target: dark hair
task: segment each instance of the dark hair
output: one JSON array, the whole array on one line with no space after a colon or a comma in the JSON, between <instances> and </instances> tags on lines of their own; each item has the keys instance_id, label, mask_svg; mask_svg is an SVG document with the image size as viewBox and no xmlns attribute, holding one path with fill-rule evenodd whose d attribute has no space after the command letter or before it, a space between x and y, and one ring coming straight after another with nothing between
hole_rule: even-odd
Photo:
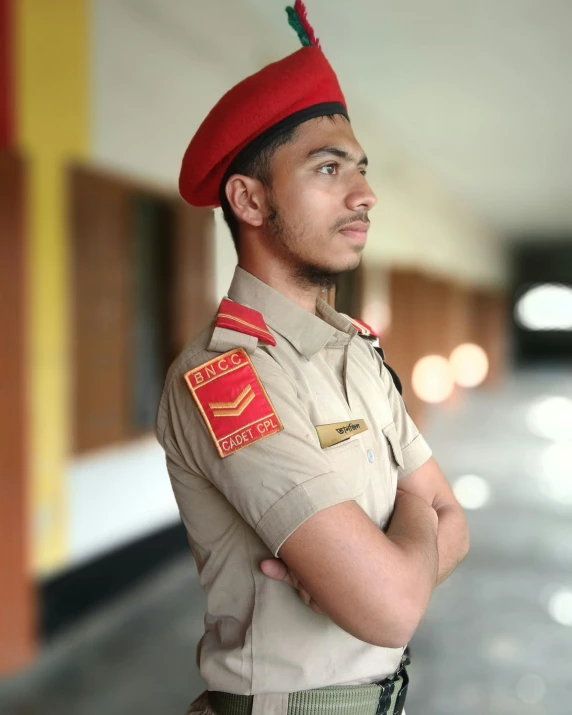
<instances>
[{"instance_id":1,"label":"dark hair","mask_svg":"<svg viewBox=\"0 0 572 715\"><path fill-rule=\"evenodd\" d=\"M289 143L295 138L299 124L282 132L256 154L245 162L235 173L241 174L259 180L264 187L272 187L272 159L278 148ZM226 196L225 187L221 185L220 196L221 206L224 218L230 230L237 253L240 247L240 239L239 222L230 205ZM346 113L336 112L332 114L323 114L320 118L328 118L334 122L340 116L349 121Z\"/></svg>"},{"instance_id":2,"label":"dark hair","mask_svg":"<svg viewBox=\"0 0 572 715\"><path fill-rule=\"evenodd\" d=\"M263 186L270 187L272 183L272 172L271 167L272 159L278 148L287 144L292 141L297 131L297 127L293 127L278 136L247 162L245 164L238 173L256 179L261 182ZM230 230L233 242L238 253L240 245L240 241L239 222L230 205L223 187L221 193L221 206L224 218Z\"/></svg>"}]
</instances>

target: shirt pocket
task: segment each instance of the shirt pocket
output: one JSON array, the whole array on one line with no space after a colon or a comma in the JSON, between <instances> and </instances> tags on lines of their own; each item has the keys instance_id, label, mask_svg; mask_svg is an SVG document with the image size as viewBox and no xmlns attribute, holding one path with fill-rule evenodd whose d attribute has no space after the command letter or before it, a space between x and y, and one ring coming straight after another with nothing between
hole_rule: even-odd
<instances>
[{"instance_id":1,"label":"shirt pocket","mask_svg":"<svg viewBox=\"0 0 572 715\"><path fill-rule=\"evenodd\" d=\"M385 426L382 430L390 446L390 451L396 464L402 469L404 468L404 462L398 434L395 424L392 422Z\"/></svg>"},{"instance_id":2,"label":"shirt pocket","mask_svg":"<svg viewBox=\"0 0 572 715\"><path fill-rule=\"evenodd\" d=\"M404 468L404 461L399 439L399 435L394 422L390 422L382 430L389 447L389 461L390 487L388 493L388 502L387 506L389 515L393 510L398 479L399 479L399 470Z\"/></svg>"},{"instance_id":3,"label":"shirt pocket","mask_svg":"<svg viewBox=\"0 0 572 715\"><path fill-rule=\"evenodd\" d=\"M360 440L357 436L353 438L336 445L327 448L323 450L324 455L326 456L333 470L342 477L347 484L349 489L349 497L354 498L362 494L366 487L368 479L368 464L364 448Z\"/></svg>"}]
</instances>

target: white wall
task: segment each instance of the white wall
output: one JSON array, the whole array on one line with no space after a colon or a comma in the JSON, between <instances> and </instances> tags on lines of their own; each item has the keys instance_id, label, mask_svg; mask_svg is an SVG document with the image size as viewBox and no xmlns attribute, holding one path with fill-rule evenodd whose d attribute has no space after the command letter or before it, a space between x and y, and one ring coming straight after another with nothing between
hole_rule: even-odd
<instances>
[{"instance_id":1,"label":"white wall","mask_svg":"<svg viewBox=\"0 0 572 715\"><path fill-rule=\"evenodd\" d=\"M95 451L88 455L73 459L69 464L67 473L69 522L68 543L68 567L76 566L101 554L174 523L178 520L178 511L168 477L163 450L153 436L129 444Z\"/></svg>"},{"instance_id":2,"label":"white wall","mask_svg":"<svg viewBox=\"0 0 572 715\"><path fill-rule=\"evenodd\" d=\"M274 58L271 37L257 16L243 8L240 0L211 0L207 3L188 0L92 0L92 61L93 83L92 108L92 157L98 163L175 187L182 156L188 142L212 106L235 83ZM233 33L221 32L218 27L223 14L227 28L233 27ZM290 50L296 47L295 36Z\"/></svg>"},{"instance_id":3,"label":"white wall","mask_svg":"<svg viewBox=\"0 0 572 715\"><path fill-rule=\"evenodd\" d=\"M226 295L229 286L232 279L237 260L236 253L229 230L224 220L221 209L216 209L215 214L216 245L215 249L216 273L215 289L218 302Z\"/></svg>"},{"instance_id":4,"label":"white wall","mask_svg":"<svg viewBox=\"0 0 572 715\"><path fill-rule=\"evenodd\" d=\"M188 0L92 0L92 158L95 163L175 190L181 159L187 143L214 103L236 82L267 63L299 48L295 35L278 35L242 0L210 0L206 3ZM372 216L372 233L365 260L382 265L413 265L465 279L468 283L499 284L506 276L500 243L464 208L455 203L443 188L412 165L371 119L367 103L350 92L352 120L359 140L370 155L377 153L389 161L393 170L369 174L380 202ZM73 461L69 466L70 566L178 520L161 448L152 440L106 450ZM216 214L216 292L219 299L225 294L236 263L235 251L219 210Z\"/></svg>"},{"instance_id":5,"label":"white wall","mask_svg":"<svg viewBox=\"0 0 572 715\"><path fill-rule=\"evenodd\" d=\"M404 266L421 268L430 273L453 277L470 285L491 286L503 286L507 280L507 262L506 245L464 205L454 199L430 177L411 167L406 167L401 170L395 178L375 187L379 202L370 215L372 223L371 235L365 254L366 261L387 266Z\"/></svg>"}]
</instances>

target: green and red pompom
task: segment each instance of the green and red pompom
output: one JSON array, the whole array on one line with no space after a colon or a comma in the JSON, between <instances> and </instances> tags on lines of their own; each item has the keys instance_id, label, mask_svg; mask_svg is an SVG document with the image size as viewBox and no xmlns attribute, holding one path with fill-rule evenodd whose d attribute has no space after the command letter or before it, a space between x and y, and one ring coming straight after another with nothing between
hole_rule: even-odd
<instances>
[{"instance_id":1,"label":"green and red pompom","mask_svg":"<svg viewBox=\"0 0 572 715\"><path fill-rule=\"evenodd\" d=\"M319 40L315 35L315 33L307 18L307 10L302 0L295 0L294 6L288 6L286 9L290 26L296 31L303 46L314 46L321 47Z\"/></svg>"}]
</instances>

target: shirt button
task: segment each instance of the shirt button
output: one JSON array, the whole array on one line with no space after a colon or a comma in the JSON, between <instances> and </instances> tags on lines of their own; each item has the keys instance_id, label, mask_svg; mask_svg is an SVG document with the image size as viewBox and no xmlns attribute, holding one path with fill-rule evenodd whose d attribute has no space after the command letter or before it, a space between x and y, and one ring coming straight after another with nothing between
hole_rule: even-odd
<instances>
[{"instance_id":1,"label":"shirt button","mask_svg":"<svg viewBox=\"0 0 572 715\"><path fill-rule=\"evenodd\" d=\"M371 450L371 449L367 451L367 457L369 462L372 463L374 462L375 456L373 450Z\"/></svg>"}]
</instances>

